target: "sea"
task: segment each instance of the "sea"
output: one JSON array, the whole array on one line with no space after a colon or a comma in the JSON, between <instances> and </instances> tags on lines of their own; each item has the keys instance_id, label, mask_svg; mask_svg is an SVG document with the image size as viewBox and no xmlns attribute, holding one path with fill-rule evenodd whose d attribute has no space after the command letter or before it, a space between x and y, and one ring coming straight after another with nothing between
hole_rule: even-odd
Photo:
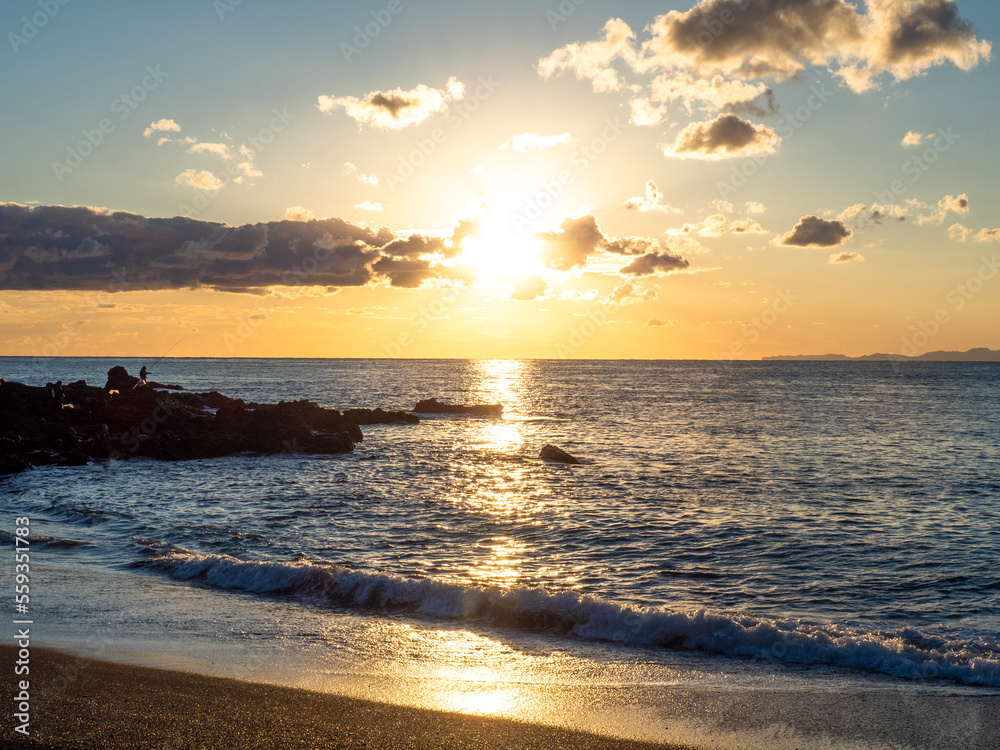
<instances>
[{"instance_id":1,"label":"sea","mask_svg":"<svg viewBox=\"0 0 1000 750\"><path fill-rule=\"evenodd\" d=\"M35 642L108 658L294 685L404 704L540 721L648 739L703 741L725 729L757 729L759 747L821 747L806 722L766 716L780 696L865 693L975 701L1000 695L1000 364L981 363L246 359L10 358L0 358L0 377L38 386L57 379L102 385L111 366L149 367L155 380L258 402L306 399L330 408L373 407L410 410L423 397L459 404L502 403L502 419L430 414L419 423L364 426L365 439L351 454L248 456L179 462L109 460L72 468L47 467L0 479L0 537L12 544L16 518L30 518ZM950 729L957 746L978 747L983 717L971 709ZM880 747L863 727L842 730L837 747ZM547 443L581 458L578 466L549 463L537 457ZM668 710L681 695L702 697L686 718ZM893 746L952 747L927 735ZM751 694L760 708L745 710Z\"/></svg>"}]
</instances>

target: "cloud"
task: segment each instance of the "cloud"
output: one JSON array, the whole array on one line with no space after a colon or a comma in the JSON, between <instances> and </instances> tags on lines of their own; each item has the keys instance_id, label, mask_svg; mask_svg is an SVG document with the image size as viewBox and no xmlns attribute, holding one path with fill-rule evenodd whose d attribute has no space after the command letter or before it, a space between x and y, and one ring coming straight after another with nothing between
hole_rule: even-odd
<instances>
[{"instance_id":1,"label":"cloud","mask_svg":"<svg viewBox=\"0 0 1000 750\"><path fill-rule=\"evenodd\" d=\"M968 240L972 230L959 223L955 223L948 228L947 232L947 236L954 241L965 242Z\"/></svg>"},{"instance_id":2,"label":"cloud","mask_svg":"<svg viewBox=\"0 0 1000 750\"><path fill-rule=\"evenodd\" d=\"M598 41L571 44L556 51L539 62L538 71L543 78L548 78L560 72L572 72L580 80L590 80L595 93L619 90L625 86L612 64L619 59L635 65L637 61L635 45L635 34L627 24L620 19L610 19L603 28L604 38Z\"/></svg>"},{"instance_id":3,"label":"cloud","mask_svg":"<svg viewBox=\"0 0 1000 750\"><path fill-rule=\"evenodd\" d=\"M413 258L432 255L445 252L446 246L442 238L422 235L414 233L406 237L394 239L380 248L381 252L385 255L397 258ZM462 223L455 230L456 236L463 232Z\"/></svg>"},{"instance_id":4,"label":"cloud","mask_svg":"<svg viewBox=\"0 0 1000 750\"><path fill-rule=\"evenodd\" d=\"M764 125L755 124L732 113L724 113L710 121L691 123L678 134L674 143L663 147L664 154L669 157L714 160L752 156L760 156L774 154L782 140L773 129Z\"/></svg>"},{"instance_id":5,"label":"cloud","mask_svg":"<svg viewBox=\"0 0 1000 750\"><path fill-rule=\"evenodd\" d=\"M919 226L927 223L942 224L949 213L969 214L969 200L968 195L964 193L958 196L947 195L935 204L929 205L914 199L908 200L907 204L918 210L929 210L930 212L917 217L916 221Z\"/></svg>"},{"instance_id":6,"label":"cloud","mask_svg":"<svg viewBox=\"0 0 1000 750\"><path fill-rule=\"evenodd\" d=\"M687 12L671 11L655 20L650 28L653 37L642 46L644 66L683 67L700 76L716 73L747 79L768 77L780 80L793 77L809 66L825 67L841 77L856 92L877 87L877 79L885 73L904 81L948 61L967 71L990 57L990 43L977 41L971 24L959 18L956 4L951 0L872 0L865 5L867 13L857 13L859 6L842 0L704 0ZM722 28L717 36L711 29Z\"/></svg>"},{"instance_id":7,"label":"cloud","mask_svg":"<svg viewBox=\"0 0 1000 750\"><path fill-rule=\"evenodd\" d=\"M708 237L717 237L727 234L765 234L769 233L755 219L744 219L728 221L723 214L715 214L696 224L686 224L680 229L667 230L667 234Z\"/></svg>"},{"instance_id":8,"label":"cloud","mask_svg":"<svg viewBox=\"0 0 1000 750\"><path fill-rule=\"evenodd\" d=\"M315 219L314 212L301 206L296 205L288 208L286 210L284 218L288 221L307 221Z\"/></svg>"},{"instance_id":9,"label":"cloud","mask_svg":"<svg viewBox=\"0 0 1000 750\"><path fill-rule=\"evenodd\" d=\"M829 259L830 264L835 265L859 262L864 262L865 260L864 256L856 252L842 252L832 254Z\"/></svg>"},{"instance_id":10,"label":"cloud","mask_svg":"<svg viewBox=\"0 0 1000 750\"><path fill-rule=\"evenodd\" d=\"M206 170L202 170L188 169L176 176L174 181L178 184L185 185L200 190L213 191L218 190L224 187L224 183L212 173Z\"/></svg>"},{"instance_id":11,"label":"cloud","mask_svg":"<svg viewBox=\"0 0 1000 750\"><path fill-rule=\"evenodd\" d=\"M644 276L683 270L689 267L689 262L682 257L671 252L658 252L654 251L638 257L635 261L619 270L619 274L631 276Z\"/></svg>"},{"instance_id":12,"label":"cloud","mask_svg":"<svg viewBox=\"0 0 1000 750\"><path fill-rule=\"evenodd\" d=\"M540 277L528 277L519 279L514 282L514 287L510 294L510 299L524 301L530 301L536 299L545 297L548 292L549 287L546 281Z\"/></svg>"},{"instance_id":13,"label":"cloud","mask_svg":"<svg viewBox=\"0 0 1000 750\"><path fill-rule=\"evenodd\" d=\"M367 200L354 206L357 209L365 211L376 212L382 211L384 210L381 204L377 202L372 202Z\"/></svg>"},{"instance_id":14,"label":"cloud","mask_svg":"<svg viewBox=\"0 0 1000 750\"><path fill-rule=\"evenodd\" d=\"M140 291L199 288L233 291L263 291L272 286L312 286L329 288L366 285L385 275L394 285L410 287L431 276L452 274L425 256L444 251L444 239L416 235L401 239L385 228L362 227L340 219L281 221L233 226L181 217L152 219L126 212L87 207L27 206L0 203L0 290L39 290ZM374 263L386 261L373 270Z\"/></svg>"},{"instance_id":15,"label":"cloud","mask_svg":"<svg viewBox=\"0 0 1000 750\"><path fill-rule=\"evenodd\" d=\"M865 204L859 203L847 208L838 215L838 220L846 224L850 224L853 229L867 229L873 226L882 224L886 218L901 222L906 220L908 214L905 208L896 204L884 205L876 203L869 207Z\"/></svg>"},{"instance_id":16,"label":"cloud","mask_svg":"<svg viewBox=\"0 0 1000 750\"><path fill-rule=\"evenodd\" d=\"M171 119L164 118L153 122L143 131L143 136L147 138L151 137L156 132L180 132L181 128L178 123Z\"/></svg>"},{"instance_id":17,"label":"cloud","mask_svg":"<svg viewBox=\"0 0 1000 750\"><path fill-rule=\"evenodd\" d=\"M753 215L758 215L766 212L766 206L760 202L751 201L746 203L745 208L747 213Z\"/></svg>"},{"instance_id":18,"label":"cloud","mask_svg":"<svg viewBox=\"0 0 1000 750\"><path fill-rule=\"evenodd\" d=\"M697 101L710 108L725 108L726 94L703 96L705 83L720 75L721 88L734 81L788 80L804 72L807 67L826 68L857 93L877 88L885 74L901 82L924 73L931 68L949 62L966 71L991 58L991 43L977 40L973 25L960 18L954 0L871 0L863 4L840 0L702 0L687 11L672 10L656 18L645 28L650 37L640 45L630 25L617 18L606 22L601 40L568 44L539 61L538 72L546 78L561 72L573 72L577 78L590 81L595 91L641 90L641 86L627 82L622 69L641 75L663 72L661 102L674 95L686 100L688 108ZM728 103L749 105L749 100L730 99Z\"/></svg>"},{"instance_id":19,"label":"cloud","mask_svg":"<svg viewBox=\"0 0 1000 750\"><path fill-rule=\"evenodd\" d=\"M673 72L656 77L649 86L651 99L664 102L682 100L689 114L692 112L695 104L701 104L705 110L718 112L724 109L744 105L770 93L770 89L763 83L752 84L737 80L729 80L720 75L716 75L710 79L686 73Z\"/></svg>"},{"instance_id":20,"label":"cloud","mask_svg":"<svg viewBox=\"0 0 1000 750\"><path fill-rule=\"evenodd\" d=\"M543 262L554 269L567 271L575 267L581 267L586 264L589 255L598 251L602 246L606 238L600 229L594 216L589 214L579 218L568 218L563 221L559 231L538 233L537 237L542 241L539 255Z\"/></svg>"},{"instance_id":21,"label":"cloud","mask_svg":"<svg viewBox=\"0 0 1000 750\"><path fill-rule=\"evenodd\" d=\"M510 141L506 142L500 146L500 150L512 149L523 154L529 150L542 150L561 145L566 145L570 143L572 135L568 132L557 135L545 136L527 132L522 134L514 136Z\"/></svg>"},{"instance_id":22,"label":"cloud","mask_svg":"<svg viewBox=\"0 0 1000 750\"><path fill-rule=\"evenodd\" d=\"M1000 228L995 228L991 229L984 229L977 233L974 239L975 242L980 243L1000 241Z\"/></svg>"},{"instance_id":23,"label":"cloud","mask_svg":"<svg viewBox=\"0 0 1000 750\"><path fill-rule=\"evenodd\" d=\"M670 321L659 319L653 318L646 321L646 327L672 327L678 325L678 321Z\"/></svg>"},{"instance_id":24,"label":"cloud","mask_svg":"<svg viewBox=\"0 0 1000 750\"><path fill-rule=\"evenodd\" d=\"M452 76L443 89L437 89L421 84L406 92L399 88L387 92L379 91L370 92L361 98L348 96L337 98L325 95L318 96L317 107L321 112L330 114L342 108L346 114L360 124L384 130L395 130L419 123L445 109L450 101L463 99L465 86Z\"/></svg>"},{"instance_id":25,"label":"cloud","mask_svg":"<svg viewBox=\"0 0 1000 750\"><path fill-rule=\"evenodd\" d=\"M654 105L650 99L645 97L638 97L630 100L630 122L635 125L645 127L657 125L664 121L667 115L667 111L664 105Z\"/></svg>"},{"instance_id":26,"label":"cloud","mask_svg":"<svg viewBox=\"0 0 1000 750\"><path fill-rule=\"evenodd\" d=\"M659 272L664 273L686 269L690 265L688 260L668 247L660 240L640 237L610 238L603 233L592 213L581 217L564 219L559 231L538 233L536 237L541 240L539 257L545 265L557 270L568 271L585 265L592 254L602 252L617 255L641 256L629 268L634 267L634 271L628 271L629 275L646 275ZM626 273L624 269L619 273Z\"/></svg>"},{"instance_id":27,"label":"cloud","mask_svg":"<svg viewBox=\"0 0 1000 750\"><path fill-rule=\"evenodd\" d=\"M228 145L221 143L200 142L192 145L188 148L188 153L203 154L209 154L223 159L227 159L231 158L231 154Z\"/></svg>"},{"instance_id":28,"label":"cloud","mask_svg":"<svg viewBox=\"0 0 1000 750\"><path fill-rule=\"evenodd\" d=\"M777 238L774 243L781 246L802 247L836 247L842 245L853 235L853 231L847 228L844 222L840 220L827 221L815 216L806 216L800 220L793 230Z\"/></svg>"},{"instance_id":29,"label":"cloud","mask_svg":"<svg viewBox=\"0 0 1000 750\"><path fill-rule=\"evenodd\" d=\"M680 213L680 209L675 209L663 204L663 195L653 180L651 179L646 183L645 192L645 196L631 198L624 204L627 209L643 212Z\"/></svg>"},{"instance_id":30,"label":"cloud","mask_svg":"<svg viewBox=\"0 0 1000 750\"><path fill-rule=\"evenodd\" d=\"M358 181L363 184L366 184L374 186L379 184L379 180L378 176L374 173L364 174L366 173L362 173L358 175Z\"/></svg>"},{"instance_id":31,"label":"cloud","mask_svg":"<svg viewBox=\"0 0 1000 750\"><path fill-rule=\"evenodd\" d=\"M606 297L602 301L607 304L622 305L636 304L654 301L659 298L656 290L649 289L636 282L627 282L618 286Z\"/></svg>"},{"instance_id":32,"label":"cloud","mask_svg":"<svg viewBox=\"0 0 1000 750\"><path fill-rule=\"evenodd\" d=\"M357 172L357 166L350 162L345 162L342 166L340 174L343 176L351 176Z\"/></svg>"},{"instance_id":33,"label":"cloud","mask_svg":"<svg viewBox=\"0 0 1000 750\"><path fill-rule=\"evenodd\" d=\"M422 285L425 281L433 279L436 275L429 260L417 258L397 258L383 257L372 264L373 271L388 278L392 286L402 288L416 288Z\"/></svg>"},{"instance_id":34,"label":"cloud","mask_svg":"<svg viewBox=\"0 0 1000 750\"><path fill-rule=\"evenodd\" d=\"M906 133L902 140L901 145L906 146L920 146L929 136L910 130Z\"/></svg>"}]
</instances>

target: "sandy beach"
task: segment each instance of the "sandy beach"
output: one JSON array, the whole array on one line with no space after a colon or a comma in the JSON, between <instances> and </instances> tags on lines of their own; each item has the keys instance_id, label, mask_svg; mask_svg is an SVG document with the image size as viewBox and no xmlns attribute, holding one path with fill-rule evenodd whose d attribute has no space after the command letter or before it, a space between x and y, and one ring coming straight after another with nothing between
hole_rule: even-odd
<instances>
[{"instance_id":1,"label":"sandy beach","mask_svg":"<svg viewBox=\"0 0 1000 750\"><path fill-rule=\"evenodd\" d=\"M316 692L94 660L51 649L31 649L31 691L33 710L30 739L23 739L7 727L2 743L4 747L61 748L154 748L162 750L269 748L326 748L376 750L492 748L507 750L589 750L641 750L668 746L608 738L499 719L392 706ZM15 695L13 669L4 669L4 695ZM0 647L3 663L11 665L16 658L13 647Z\"/></svg>"}]
</instances>

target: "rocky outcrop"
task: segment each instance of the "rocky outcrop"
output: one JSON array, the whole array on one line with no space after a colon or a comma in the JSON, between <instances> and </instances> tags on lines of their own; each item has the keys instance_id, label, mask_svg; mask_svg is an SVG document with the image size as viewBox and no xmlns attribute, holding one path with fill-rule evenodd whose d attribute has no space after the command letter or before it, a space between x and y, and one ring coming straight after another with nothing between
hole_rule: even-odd
<instances>
[{"instance_id":1,"label":"rocky outcrop","mask_svg":"<svg viewBox=\"0 0 1000 750\"><path fill-rule=\"evenodd\" d=\"M386 411L380 408L373 409L363 408L353 408L346 411L343 415L359 426L379 424L402 423L416 424L421 421L416 414L400 411Z\"/></svg>"},{"instance_id":2,"label":"rocky outcrop","mask_svg":"<svg viewBox=\"0 0 1000 750\"><path fill-rule=\"evenodd\" d=\"M547 444L542 447L539 455L539 459L571 465L580 465L581 461L575 457L556 446Z\"/></svg>"},{"instance_id":3,"label":"rocky outcrop","mask_svg":"<svg viewBox=\"0 0 1000 750\"><path fill-rule=\"evenodd\" d=\"M111 369L105 389L98 388L81 381L57 388L0 382L0 473L13 473L41 465L82 465L93 459L144 457L165 460L184 460L218 457L242 453L269 454L291 453L332 454L351 451L364 437L357 423L338 412L307 401L266 404L247 403L216 393L168 393L129 375L122 367Z\"/></svg>"},{"instance_id":4,"label":"rocky outcrop","mask_svg":"<svg viewBox=\"0 0 1000 750\"><path fill-rule=\"evenodd\" d=\"M124 367L120 366L114 366L108 373L108 377L104 390L108 392L114 390L120 393L125 391L134 389L143 384L140 378L130 375ZM147 381L146 385L152 388L172 390L184 390L183 386L173 385L165 385L152 381Z\"/></svg>"},{"instance_id":5,"label":"rocky outcrop","mask_svg":"<svg viewBox=\"0 0 1000 750\"><path fill-rule=\"evenodd\" d=\"M503 404L465 405L453 405L440 402L435 398L419 400L413 410L416 413L445 414L461 414L484 417L503 417Z\"/></svg>"}]
</instances>

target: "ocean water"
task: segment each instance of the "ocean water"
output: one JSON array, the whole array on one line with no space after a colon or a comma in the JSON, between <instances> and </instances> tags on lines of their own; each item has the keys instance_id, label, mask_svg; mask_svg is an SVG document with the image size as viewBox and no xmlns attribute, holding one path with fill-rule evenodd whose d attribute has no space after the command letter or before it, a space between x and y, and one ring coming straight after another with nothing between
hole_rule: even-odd
<instances>
[{"instance_id":1,"label":"ocean water","mask_svg":"<svg viewBox=\"0 0 1000 750\"><path fill-rule=\"evenodd\" d=\"M307 398L328 407L410 409L419 398L435 397L456 403L504 403L505 418L429 417L419 425L366 426L364 442L351 455L246 457L176 463L136 460L69 469L47 468L0 480L6 515L31 517L39 556L81 584L73 603L50 599L45 612L66 631L87 606L118 607L106 581L131 591L127 608L159 611L145 632L180 629L231 642L253 636L253 612L286 624L308 611L312 626L282 631L285 645L347 653L380 640L371 633L401 627L479 634L540 652L600 654L594 659L649 662L662 656L726 660L726 671L789 669L804 679L872 675L890 682L974 689L1000 687L1000 367L996 364L565 361L237 360L164 359L153 368L156 380L258 401ZM0 376L32 384L83 379L99 386L114 363L138 371L139 360L4 358ZM578 468L547 464L536 457L544 443L554 443L585 460ZM211 596L214 615L204 622L184 608L189 596Z\"/></svg>"}]
</instances>

